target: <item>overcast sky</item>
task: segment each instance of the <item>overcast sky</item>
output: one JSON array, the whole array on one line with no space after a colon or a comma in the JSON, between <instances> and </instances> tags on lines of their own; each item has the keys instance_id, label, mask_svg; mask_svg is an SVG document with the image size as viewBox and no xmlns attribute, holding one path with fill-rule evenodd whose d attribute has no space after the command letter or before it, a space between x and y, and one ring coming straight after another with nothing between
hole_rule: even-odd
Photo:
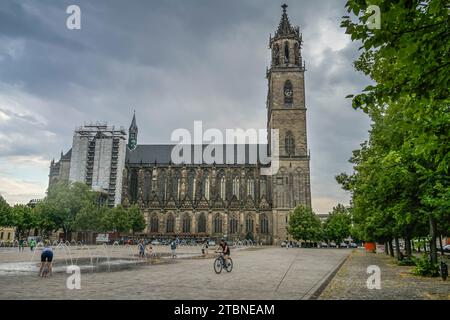
<instances>
[{"instance_id":1,"label":"overcast sky","mask_svg":"<svg viewBox=\"0 0 450 320\"><path fill-rule=\"evenodd\" d=\"M19 1L1 0L0 5L0 193L9 203L26 203L32 198L42 198L47 188L49 165L52 158L59 159L61 150L67 151L71 146L74 127L90 121L106 121L111 124L128 127L135 108L139 129L138 144L169 142L171 132L177 128L192 129L194 120L202 120L204 128L265 128L267 85L265 72L270 60L268 46L269 34L274 33L281 17L281 1L267 0L204 0L124 1L114 0L79 1ZM366 116L352 109L350 101L344 96L360 91L369 81L353 69L352 62L358 56L358 44L352 43L339 24L342 16L346 14L343 0L291 1L287 10L291 23L300 26L304 41L302 54L307 66L306 81L307 122L311 164L312 202L316 213L326 213L339 202L347 204L350 197L335 183L334 175L344 171L351 172L350 155L367 136L369 121ZM81 30L67 30L66 25L66 7L75 3L81 7Z\"/></svg>"}]
</instances>

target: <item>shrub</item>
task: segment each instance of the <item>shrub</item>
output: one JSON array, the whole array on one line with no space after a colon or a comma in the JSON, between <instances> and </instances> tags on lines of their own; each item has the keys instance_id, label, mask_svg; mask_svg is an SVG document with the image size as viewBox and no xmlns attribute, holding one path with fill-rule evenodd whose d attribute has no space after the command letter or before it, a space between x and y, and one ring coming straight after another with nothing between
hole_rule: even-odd
<instances>
[{"instance_id":1,"label":"shrub","mask_svg":"<svg viewBox=\"0 0 450 320\"><path fill-rule=\"evenodd\" d=\"M434 264L430 261L429 257L425 254L426 255L423 255L421 259L417 259L416 263L416 267L412 270L412 273L419 276L424 276L435 277L439 276L439 268L438 264Z\"/></svg>"},{"instance_id":2,"label":"shrub","mask_svg":"<svg viewBox=\"0 0 450 320\"><path fill-rule=\"evenodd\" d=\"M413 257L406 258L397 262L399 266L416 266L417 264L417 259L416 259Z\"/></svg>"}]
</instances>

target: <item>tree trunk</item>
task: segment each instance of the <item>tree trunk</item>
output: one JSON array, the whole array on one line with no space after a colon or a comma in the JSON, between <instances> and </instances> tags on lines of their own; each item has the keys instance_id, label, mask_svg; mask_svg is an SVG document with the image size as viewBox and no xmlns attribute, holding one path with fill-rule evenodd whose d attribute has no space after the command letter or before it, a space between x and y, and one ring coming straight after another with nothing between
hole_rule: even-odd
<instances>
[{"instance_id":1,"label":"tree trunk","mask_svg":"<svg viewBox=\"0 0 450 320\"><path fill-rule=\"evenodd\" d=\"M414 242L415 241L411 240L411 244L412 252L414 252L415 251Z\"/></svg>"},{"instance_id":2,"label":"tree trunk","mask_svg":"<svg viewBox=\"0 0 450 320\"><path fill-rule=\"evenodd\" d=\"M399 240L397 236L393 239L395 240L396 250L396 255L398 260L402 260L401 252L400 249Z\"/></svg>"},{"instance_id":3,"label":"tree trunk","mask_svg":"<svg viewBox=\"0 0 450 320\"><path fill-rule=\"evenodd\" d=\"M423 244L423 248L426 255L427 253L427 251L426 242L424 239Z\"/></svg>"},{"instance_id":4,"label":"tree trunk","mask_svg":"<svg viewBox=\"0 0 450 320\"><path fill-rule=\"evenodd\" d=\"M411 257L412 254L411 249L411 242L408 236L406 238L405 236L404 242L405 240L405 245L406 255L408 258Z\"/></svg>"},{"instance_id":5,"label":"tree trunk","mask_svg":"<svg viewBox=\"0 0 450 320\"><path fill-rule=\"evenodd\" d=\"M389 255L389 252L388 243L386 240L385 245L385 254L388 255Z\"/></svg>"},{"instance_id":6,"label":"tree trunk","mask_svg":"<svg viewBox=\"0 0 450 320\"><path fill-rule=\"evenodd\" d=\"M388 243L389 247L389 252L391 257L394 257L394 252L393 248L392 239L391 240L390 239Z\"/></svg>"},{"instance_id":7,"label":"tree trunk","mask_svg":"<svg viewBox=\"0 0 450 320\"><path fill-rule=\"evenodd\" d=\"M429 219L430 229L430 234L431 238L430 245L430 258L432 263L435 264L437 263L437 256L436 237L436 222L434 218L430 215Z\"/></svg>"},{"instance_id":8,"label":"tree trunk","mask_svg":"<svg viewBox=\"0 0 450 320\"><path fill-rule=\"evenodd\" d=\"M439 235L439 240L440 246L441 256L444 256L445 255L444 252L442 240L442 235Z\"/></svg>"}]
</instances>

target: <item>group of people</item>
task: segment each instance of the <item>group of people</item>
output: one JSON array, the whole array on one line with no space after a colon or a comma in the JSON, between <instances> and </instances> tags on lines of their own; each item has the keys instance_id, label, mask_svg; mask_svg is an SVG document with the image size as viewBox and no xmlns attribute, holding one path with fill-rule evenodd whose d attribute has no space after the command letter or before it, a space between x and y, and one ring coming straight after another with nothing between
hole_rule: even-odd
<instances>
[{"instance_id":1,"label":"group of people","mask_svg":"<svg viewBox=\"0 0 450 320\"><path fill-rule=\"evenodd\" d=\"M47 277L52 274L52 270L53 252L50 242L46 242L41 254L41 263L39 271L39 277ZM139 240L138 247L139 257L143 258L151 256L152 252L152 246L150 242L146 244L143 240ZM226 265L230 256L230 249L226 241L222 239L219 245L219 251L215 251L222 254L224 258ZM172 258L176 258L177 240L173 239L170 244ZM202 247L202 252L205 256L208 254L209 244L206 239ZM34 245L32 250L34 250L35 245Z\"/></svg>"},{"instance_id":2,"label":"group of people","mask_svg":"<svg viewBox=\"0 0 450 320\"><path fill-rule=\"evenodd\" d=\"M35 249L37 244L35 239L32 239L27 243L26 239L20 238L18 242L18 246L19 252L23 252L24 250L25 245L27 245L29 246L31 251L35 251L33 250Z\"/></svg>"},{"instance_id":3,"label":"group of people","mask_svg":"<svg viewBox=\"0 0 450 320\"><path fill-rule=\"evenodd\" d=\"M138 249L139 257L142 258L150 257L152 253L152 248L153 250L151 243L145 243L144 240L140 240L138 244Z\"/></svg>"},{"instance_id":4,"label":"group of people","mask_svg":"<svg viewBox=\"0 0 450 320\"><path fill-rule=\"evenodd\" d=\"M146 243L142 238L138 244L138 249L139 257L142 258L150 257L152 253L153 249L151 243L151 242ZM230 254L230 250L226 241L222 239L219 245L220 252L223 253L225 260L227 260ZM178 239L173 239L170 243L171 254L172 258L176 258L177 254L176 252L178 245ZM205 256L208 256L209 244L208 240L204 240L202 247L202 254Z\"/></svg>"},{"instance_id":5,"label":"group of people","mask_svg":"<svg viewBox=\"0 0 450 320\"><path fill-rule=\"evenodd\" d=\"M151 242L146 243L145 241L141 239L138 244L138 249L139 257L142 258L151 257L153 250ZM170 243L171 251L172 258L176 258L177 240L173 239Z\"/></svg>"}]
</instances>

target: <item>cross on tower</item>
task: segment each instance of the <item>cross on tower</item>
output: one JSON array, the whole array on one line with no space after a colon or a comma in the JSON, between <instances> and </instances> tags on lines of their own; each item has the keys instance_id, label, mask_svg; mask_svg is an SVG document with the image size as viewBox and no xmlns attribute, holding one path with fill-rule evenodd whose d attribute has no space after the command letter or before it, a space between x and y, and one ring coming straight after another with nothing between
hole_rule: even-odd
<instances>
[{"instance_id":1,"label":"cross on tower","mask_svg":"<svg viewBox=\"0 0 450 320\"><path fill-rule=\"evenodd\" d=\"M285 4L284 3L281 7L283 8L283 12L286 12L286 8L289 6Z\"/></svg>"}]
</instances>

